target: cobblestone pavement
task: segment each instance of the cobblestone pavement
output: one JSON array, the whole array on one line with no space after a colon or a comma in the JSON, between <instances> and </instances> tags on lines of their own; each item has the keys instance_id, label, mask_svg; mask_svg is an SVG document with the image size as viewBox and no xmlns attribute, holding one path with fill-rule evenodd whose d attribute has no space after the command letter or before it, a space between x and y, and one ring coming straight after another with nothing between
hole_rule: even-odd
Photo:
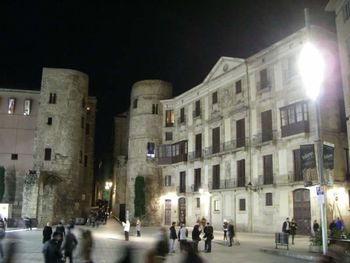
<instances>
[{"instance_id":1,"label":"cobblestone pavement","mask_svg":"<svg viewBox=\"0 0 350 263\"><path fill-rule=\"evenodd\" d=\"M211 253L200 252L200 256L204 259L204 262L233 262L248 263L252 262L267 263L281 263L308 262L307 260L297 259L274 254L282 252L286 252L286 248L275 249L274 236L270 234L238 233L240 245L229 247L220 239L223 233L216 231ZM147 251L154 246L157 234L159 228L151 227L143 227L141 231L142 237L136 237L136 232L135 227L132 227L130 233L130 241L124 241L124 236L122 227L114 220L110 219L106 225L103 225L98 228L90 228L93 233L94 242L93 259L95 263L116 263L123 255L125 246L128 245L132 248L132 254L135 260L133 262L143 262ZM42 247L42 229L34 229L30 231L25 230L7 233L7 237L4 242L5 248L10 240L16 240L18 247L15 259L15 262L32 263L38 263L43 262ZM307 255L308 237L296 237L295 241L296 245L291 245L288 251ZM182 261L183 256L177 247L176 252L166 257L166 262L177 263ZM80 226L73 229L79 240L80 238L80 228L89 228L85 226ZM203 249L204 243L202 240L199 244L200 250ZM78 259L79 244L74 257ZM274 253L265 253L261 250L267 250ZM79 263L79 260L74 261Z\"/></svg>"}]
</instances>

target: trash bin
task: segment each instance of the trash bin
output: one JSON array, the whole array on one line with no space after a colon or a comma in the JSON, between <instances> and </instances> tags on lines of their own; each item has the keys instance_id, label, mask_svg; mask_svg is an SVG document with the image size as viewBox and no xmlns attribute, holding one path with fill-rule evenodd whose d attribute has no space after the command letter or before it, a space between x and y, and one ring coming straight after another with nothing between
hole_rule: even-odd
<instances>
[{"instance_id":1,"label":"trash bin","mask_svg":"<svg viewBox=\"0 0 350 263\"><path fill-rule=\"evenodd\" d=\"M277 250L278 246L286 246L288 251L289 249L289 234L287 233L282 232L278 232L276 233L275 234L275 241L276 247L275 247Z\"/></svg>"}]
</instances>

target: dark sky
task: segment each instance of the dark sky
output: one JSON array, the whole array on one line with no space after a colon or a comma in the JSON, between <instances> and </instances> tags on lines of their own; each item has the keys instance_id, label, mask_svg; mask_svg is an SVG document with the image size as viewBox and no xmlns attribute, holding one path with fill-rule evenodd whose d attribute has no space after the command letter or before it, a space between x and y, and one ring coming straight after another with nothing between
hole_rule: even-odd
<instances>
[{"instance_id":1,"label":"dark sky","mask_svg":"<svg viewBox=\"0 0 350 263\"><path fill-rule=\"evenodd\" d=\"M0 88L40 89L41 71L43 67L53 67L72 68L88 73L90 80L90 95L97 96L98 102L97 137L96 146L98 152L110 150L113 119L114 115L128 109L130 89L133 83L139 80L156 78L173 82L175 95L187 90L202 82L219 58L225 56L245 58L266 47L301 28L304 24L304 7L310 7L311 23L322 26L334 32L333 15L324 11L328 0L221 0L205 1L180 0L136 1L129 0L99 1L39 1L13 1L0 2Z\"/></svg>"}]
</instances>

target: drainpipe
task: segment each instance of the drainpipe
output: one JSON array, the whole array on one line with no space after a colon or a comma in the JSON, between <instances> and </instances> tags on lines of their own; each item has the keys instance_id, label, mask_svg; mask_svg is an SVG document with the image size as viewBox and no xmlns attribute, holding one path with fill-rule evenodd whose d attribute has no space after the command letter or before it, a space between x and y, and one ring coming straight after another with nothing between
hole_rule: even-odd
<instances>
[{"instance_id":1,"label":"drainpipe","mask_svg":"<svg viewBox=\"0 0 350 263\"><path fill-rule=\"evenodd\" d=\"M247 102L248 109L249 133L248 131L249 137L248 145L249 163L249 182L252 182L252 150L251 141L252 135L251 126L252 128L251 121L250 99L251 101L250 94L250 88L249 75L248 64L247 60L245 60L246 74L247 87L247 91L248 103ZM248 214L248 231L253 232L253 194L251 190L252 189L248 189L249 193L249 200L250 202Z\"/></svg>"}]
</instances>

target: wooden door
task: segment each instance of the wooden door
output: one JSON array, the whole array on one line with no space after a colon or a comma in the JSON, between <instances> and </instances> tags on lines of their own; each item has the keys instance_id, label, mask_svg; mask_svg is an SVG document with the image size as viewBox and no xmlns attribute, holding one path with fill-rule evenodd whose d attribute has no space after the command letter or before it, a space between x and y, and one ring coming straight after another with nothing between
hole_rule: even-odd
<instances>
[{"instance_id":1,"label":"wooden door","mask_svg":"<svg viewBox=\"0 0 350 263\"><path fill-rule=\"evenodd\" d=\"M298 189L293 192L293 206L294 218L298 226L297 230L297 234L302 234L309 235L311 232L311 221L310 200L310 191L307 189Z\"/></svg>"},{"instance_id":2,"label":"wooden door","mask_svg":"<svg viewBox=\"0 0 350 263\"><path fill-rule=\"evenodd\" d=\"M164 224L167 225L171 225L171 201L170 199L166 199L165 202L165 219Z\"/></svg>"},{"instance_id":3,"label":"wooden door","mask_svg":"<svg viewBox=\"0 0 350 263\"><path fill-rule=\"evenodd\" d=\"M183 196L181 199L180 197L178 201L179 207L179 223L180 223L186 224L186 200Z\"/></svg>"}]
</instances>

